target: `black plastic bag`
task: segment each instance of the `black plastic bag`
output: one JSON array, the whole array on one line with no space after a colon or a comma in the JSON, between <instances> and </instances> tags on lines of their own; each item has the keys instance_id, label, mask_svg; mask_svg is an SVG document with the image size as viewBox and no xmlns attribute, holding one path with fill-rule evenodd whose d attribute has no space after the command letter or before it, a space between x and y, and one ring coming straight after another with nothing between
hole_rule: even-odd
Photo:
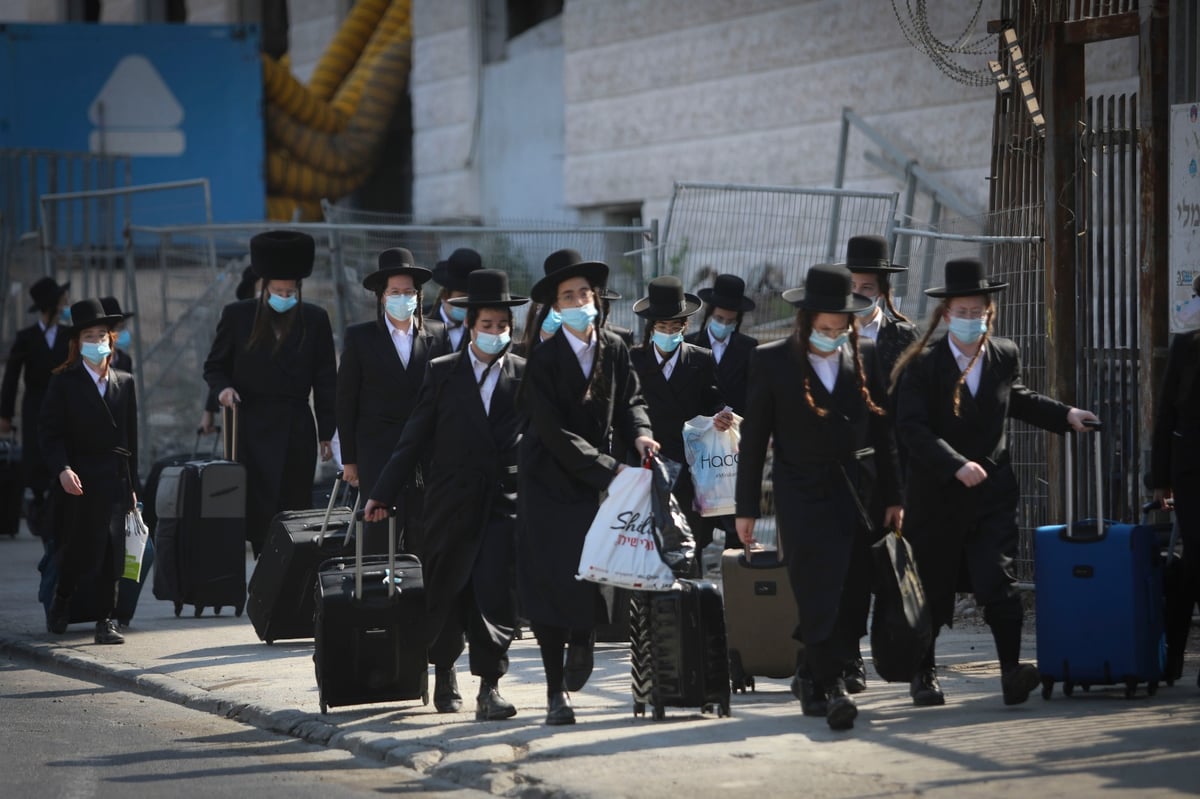
<instances>
[{"instance_id":1,"label":"black plastic bag","mask_svg":"<svg viewBox=\"0 0 1200 799\"><path fill-rule=\"evenodd\" d=\"M871 547L874 575L875 601L870 633L870 640L874 669L887 682L909 682L916 676L922 660L934 639L930 614L911 548L906 540L898 533L890 531Z\"/></svg>"},{"instance_id":2,"label":"black plastic bag","mask_svg":"<svg viewBox=\"0 0 1200 799\"><path fill-rule=\"evenodd\" d=\"M651 470L653 475L652 490L653 533L659 554L663 561L677 578L691 577L695 554L695 542L685 516L671 491L682 469L681 464L658 455L648 456L645 466Z\"/></svg>"}]
</instances>

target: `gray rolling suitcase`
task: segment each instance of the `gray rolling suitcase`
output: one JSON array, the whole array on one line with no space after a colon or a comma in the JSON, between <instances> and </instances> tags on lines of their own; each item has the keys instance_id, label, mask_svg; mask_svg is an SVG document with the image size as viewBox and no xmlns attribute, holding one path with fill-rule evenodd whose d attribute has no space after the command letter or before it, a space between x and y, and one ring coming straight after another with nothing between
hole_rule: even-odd
<instances>
[{"instance_id":1,"label":"gray rolling suitcase","mask_svg":"<svg viewBox=\"0 0 1200 799\"><path fill-rule=\"evenodd\" d=\"M799 617L786 566L775 548L749 550L731 549L724 551L721 568L726 632L728 645L730 676L733 692L755 689L754 677L789 678L793 676L803 652L803 645L793 637Z\"/></svg>"}]
</instances>

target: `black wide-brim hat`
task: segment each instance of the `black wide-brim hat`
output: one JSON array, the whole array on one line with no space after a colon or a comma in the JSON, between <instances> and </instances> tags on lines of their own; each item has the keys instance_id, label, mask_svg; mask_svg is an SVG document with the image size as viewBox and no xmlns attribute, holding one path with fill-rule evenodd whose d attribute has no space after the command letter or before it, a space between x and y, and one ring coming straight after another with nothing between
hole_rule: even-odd
<instances>
[{"instance_id":1,"label":"black wide-brim hat","mask_svg":"<svg viewBox=\"0 0 1200 799\"><path fill-rule=\"evenodd\" d=\"M108 314L100 300L92 298L79 301L71 305L71 319L70 334L73 338L86 328L103 325L110 329L123 320L123 316L119 314Z\"/></svg>"},{"instance_id":2,"label":"black wide-brim hat","mask_svg":"<svg viewBox=\"0 0 1200 799\"><path fill-rule=\"evenodd\" d=\"M301 232L284 230L273 230L254 235L250 242L251 264L256 275L265 280L303 280L311 275L315 258L315 241L310 235Z\"/></svg>"},{"instance_id":3,"label":"black wide-brim hat","mask_svg":"<svg viewBox=\"0 0 1200 799\"><path fill-rule=\"evenodd\" d=\"M471 248L457 248L446 260L437 262L432 271L432 278L439 286L450 291L468 292L468 276L473 272L483 268L482 256Z\"/></svg>"},{"instance_id":4,"label":"black wide-brim hat","mask_svg":"<svg viewBox=\"0 0 1200 799\"><path fill-rule=\"evenodd\" d=\"M634 303L632 310L638 316L649 321L663 321L684 318L696 313L703 305L702 300L696 295L685 292L683 285L679 278L672 276L664 276L653 279L648 285L647 295Z\"/></svg>"},{"instance_id":5,"label":"black wide-brim hat","mask_svg":"<svg viewBox=\"0 0 1200 799\"><path fill-rule=\"evenodd\" d=\"M1008 283L997 283L987 279L982 261L977 258L960 258L947 261L944 268L945 278L945 286L928 289L923 293L933 298L944 299L966 296L984 295L998 292L1007 287Z\"/></svg>"},{"instance_id":6,"label":"black wide-brim hat","mask_svg":"<svg viewBox=\"0 0 1200 799\"><path fill-rule=\"evenodd\" d=\"M514 296L509 293L508 275L500 270L486 269L472 271L468 277L467 296L452 298L447 301L453 306L467 308L514 307L526 304L530 298L519 296Z\"/></svg>"},{"instance_id":7,"label":"black wide-brim hat","mask_svg":"<svg viewBox=\"0 0 1200 799\"><path fill-rule=\"evenodd\" d=\"M854 273L893 273L907 271L907 267L899 266L891 262L887 240L883 236L873 235L859 235L849 238L846 250L846 261L841 264Z\"/></svg>"},{"instance_id":8,"label":"black wide-brim hat","mask_svg":"<svg viewBox=\"0 0 1200 799\"><path fill-rule=\"evenodd\" d=\"M135 316L135 312L124 312L121 307L118 300L113 296L99 298L106 314L111 315L118 315L127 320Z\"/></svg>"},{"instance_id":9,"label":"black wide-brim hat","mask_svg":"<svg viewBox=\"0 0 1200 799\"><path fill-rule=\"evenodd\" d=\"M852 280L850 271L844 266L835 264L816 264L807 271L804 288L794 288L783 292L782 296L785 301L800 309L812 312L829 313L850 313L866 309L873 304L873 300L852 292Z\"/></svg>"},{"instance_id":10,"label":"black wide-brim hat","mask_svg":"<svg viewBox=\"0 0 1200 799\"><path fill-rule=\"evenodd\" d=\"M255 284L259 277L252 266L246 266L242 273L241 279L235 290L235 295L237 299L242 300L254 298L255 292Z\"/></svg>"},{"instance_id":11,"label":"black wide-brim hat","mask_svg":"<svg viewBox=\"0 0 1200 799\"><path fill-rule=\"evenodd\" d=\"M607 264L597 261L586 261L578 251L571 249L561 249L550 254L544 261L544 276L532 288L530 294L534 301L541 304L553 305L557 298L557 288L563 281L576 277L583 277L598 290L604 290L609 274L609 268Z\"/></svg>"},{"instance_id":12,"label":"black wide-brim hat","mask_svg":"<svg viewBox=\"0 0 1200 799\"><path fill-rule=\"evenodd\" d=\"M744 312L753 310L756 306L753 300L745 296L745 284L741 277L730 274L720 274L715 279L712 288L701 288L696 294L702 301L713 306L736 312Z\"/></svg>"},{"instance_id":13,"label":"black wide-brim hat","mask_svg":"<svg viewBox=\"0 0 1200 799\"><path fill-rule=\"evenodd\" d=\"M411 277L415 288L419 288L433 277L433 272L427 268L416 265L414 257L410 251L404 248L389 248L381 252L378 257L378 269L364 278L361 284L366 288L381 295L386 288L389 277L398 275L407 275Z\"/></svg>"},{"instance_id":14,"label":"black wide-brim hat","mask_svg":"<svg viewBox=\"0 0 1200 799\"><path fill-rule=\"evenodd\" d=\"M69 287L69 282L58 284L53 278L43 277L33 283L29 291L33 303L27 310L31 312L56 309L59 301Z\"/></svg>"}]
</instances>

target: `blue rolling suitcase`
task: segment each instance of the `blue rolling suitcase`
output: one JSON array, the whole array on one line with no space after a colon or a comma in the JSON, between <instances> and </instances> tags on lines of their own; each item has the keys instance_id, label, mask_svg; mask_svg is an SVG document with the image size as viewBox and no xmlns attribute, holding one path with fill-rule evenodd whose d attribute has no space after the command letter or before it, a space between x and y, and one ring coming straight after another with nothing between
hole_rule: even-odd
<instances>
[{"instance_id":1,"label":"blue rolling suitcase","mask_svg":"<svg viewBox=\"0 0 1200 799\"><path fill-rule=\"evenodd\" d=\"M1163 632L1163 569L1156 526L1144 524L1123 524L1097 519L1074 520L1071 448L1069 440L1065 450L1067 524L1043 526L1036 531L1035 548L1036 619L1038 668L1043 682L1043 698L1049 699L1056 681L1062 683L1063 694L1070 696L1076 686L1124 684L1126 697L1132 697L1139 683L1146 683L1148 695L1155 694L1161 677L1160 649ZM1097 499L1102 508L1102 475L1099 439L1096 435Z\"/></svg>"}]
</instances>

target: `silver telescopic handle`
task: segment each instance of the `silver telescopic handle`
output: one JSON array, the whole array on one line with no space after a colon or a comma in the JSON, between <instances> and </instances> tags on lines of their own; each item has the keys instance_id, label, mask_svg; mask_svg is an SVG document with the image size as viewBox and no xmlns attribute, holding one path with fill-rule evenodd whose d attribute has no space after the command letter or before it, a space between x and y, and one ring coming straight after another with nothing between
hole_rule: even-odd
<instances>
[{"instance_id":1,"label":"silver telescopic handle","mask_svg":"<svg viewBox=\"0 0 1200 799\"><path fill-rule=\"evenodd\" d=\"M1096 512L1097 534L1102 536L1104 532L1103 472L1102 463L1102 443L1098 432L1103 426L1098 422L1090 422L1086 425L1091 428L1093 440L1093 460L1095 465L1096 495L1097 508ZM1074 441L1069 437L1064 441L1066 488L1065 504L1066 518L1066 535L1071 538L1074 528L1074 478L1073 457Z\"/></svg>"},{"instance_id":2,"label":"silver telescopic handle","mask_svg":"<svg viewBox=\"0 0 1200 799\"><path fill-rule=\"evenodd\" d=\"M362 591L363 555L363 538L364 510L356 509L353 515L354 521L357 526L355 533L355 597L361 599L363 595ZM389 519L389 557L387 581L389 598L395 591L394 578L395 560L395 547L394 543L397 513L395 506L385 509Z\"/></svg>"}]
</instances>

